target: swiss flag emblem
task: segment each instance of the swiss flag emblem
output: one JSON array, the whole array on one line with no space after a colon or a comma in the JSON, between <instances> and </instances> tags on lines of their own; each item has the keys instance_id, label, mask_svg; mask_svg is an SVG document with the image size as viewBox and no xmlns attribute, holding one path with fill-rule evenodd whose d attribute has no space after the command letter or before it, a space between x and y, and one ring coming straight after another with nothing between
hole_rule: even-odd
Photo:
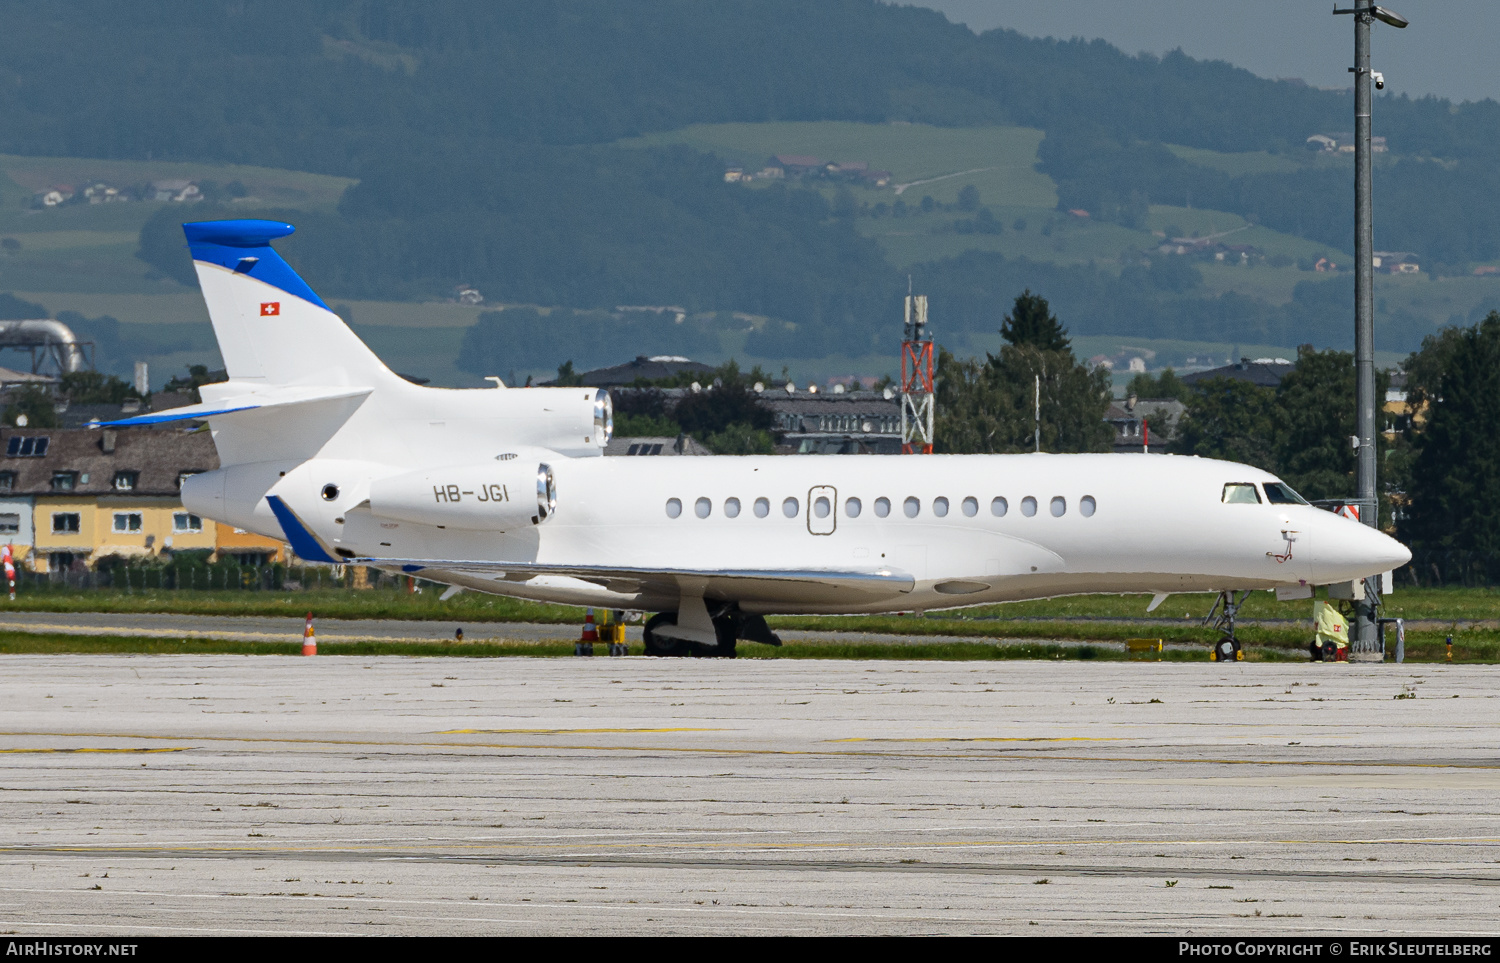
<instances>
[{"instance_id":1,"label":"swiss flag emblem","mask_svg":"<svg viewBox=\"0 0 1500 963\"><path fill-rule=\"evenodd\" d=\"M260 316L279 316L280 312L280 302L262 302L260 305Z\"/></svg>"}]
</instances>

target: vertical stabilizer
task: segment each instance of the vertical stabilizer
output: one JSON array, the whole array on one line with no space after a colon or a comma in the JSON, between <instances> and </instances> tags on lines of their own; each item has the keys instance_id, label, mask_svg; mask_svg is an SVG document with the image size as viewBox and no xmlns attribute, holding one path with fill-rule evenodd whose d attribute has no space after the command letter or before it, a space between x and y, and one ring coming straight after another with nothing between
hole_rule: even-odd
<instances>
[{"instance_id":1,"label":"vertical stabilizer","mask_svg":"<svg viewBox=\"0 0 1500 963\"><path fill-rule=\"evenodd\" d=\"M267 220L241 219L187 223L183 225L220 350L231 381L267 384L376 385L396 377L270 246L270 240L292 234L295 229L291 224Z\"/></svg>"}]
</instances>

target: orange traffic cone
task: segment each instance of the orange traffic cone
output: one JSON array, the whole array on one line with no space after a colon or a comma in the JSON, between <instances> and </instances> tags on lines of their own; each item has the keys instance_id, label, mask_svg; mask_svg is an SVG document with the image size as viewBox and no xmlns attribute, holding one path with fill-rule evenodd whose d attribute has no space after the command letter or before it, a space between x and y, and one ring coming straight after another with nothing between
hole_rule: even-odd
<instances>
[{"instance_id":1,"label":"orange traffic cone","mask_svg":"<svg viewBox=\"0 0 1500 963\"><path fill-rule=\"evenodd\" d=\"M302 649L303 656L315 656L317 653L317 647L313 624L313 616L311 612L307 612L306 621Z\"/></svg>"},{"instance_id":2,"label":"orange traffic cone","mask_svg":"<svg viewBox=\"0 0 1500 963\"><path fill-rule=\"evenodd\" d=\"M586 617L580 642L589 643L600 641L596 628L593 609L589 607L586 611Z\"/></svg>"}]
</instances>

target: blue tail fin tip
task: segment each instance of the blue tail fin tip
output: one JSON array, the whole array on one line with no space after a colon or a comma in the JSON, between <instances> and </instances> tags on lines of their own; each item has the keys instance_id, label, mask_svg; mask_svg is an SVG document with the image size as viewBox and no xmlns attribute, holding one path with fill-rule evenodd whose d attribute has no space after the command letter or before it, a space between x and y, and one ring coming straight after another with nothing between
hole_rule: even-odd
<instances>
[{"instance_id":1,"label":"blue tail fin tip","mask_svg":"<svg viewBox=\"0 0 1500 963\"><path fill-rule=\"evenodd\" d=\"M225 220L183 223L183 230L190 244L201 242L231 247L250 248L267 246L271 240L294 234L295 228L291 223L259 219L231 219Z\"/></svg>"},{"instance_id":2,"label":"blue tail fin tip","mask_svg":"<svg viewBox=\"0 0 1500 963\"><path fill-rule=\"evenodd\" d=\"M270 240L291 235L296 227L286 222L255 219L228 220L184 223L183 227L193 259L223 267L235 273L253 278L328 310L328 306L318 296L269 244Z\"/></svg>"}]
</instances>

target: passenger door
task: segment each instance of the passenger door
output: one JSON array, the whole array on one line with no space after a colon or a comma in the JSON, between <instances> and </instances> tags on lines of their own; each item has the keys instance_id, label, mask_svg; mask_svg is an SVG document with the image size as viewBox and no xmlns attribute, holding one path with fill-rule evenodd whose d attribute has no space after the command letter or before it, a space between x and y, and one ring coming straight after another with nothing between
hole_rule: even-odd
<instances>
[{"instance_id":1,"label":"passenger door","mask_svg":"<svg viewBox=\"0 0 1500 963\"><path fill-rule=\"evenodd\" d=\"M808 491L807 524L809 532L814 535L832 535L836 527L837 505L837 496L835 488L831 486L815 486Z\"/></svg>"}]
</instances>

